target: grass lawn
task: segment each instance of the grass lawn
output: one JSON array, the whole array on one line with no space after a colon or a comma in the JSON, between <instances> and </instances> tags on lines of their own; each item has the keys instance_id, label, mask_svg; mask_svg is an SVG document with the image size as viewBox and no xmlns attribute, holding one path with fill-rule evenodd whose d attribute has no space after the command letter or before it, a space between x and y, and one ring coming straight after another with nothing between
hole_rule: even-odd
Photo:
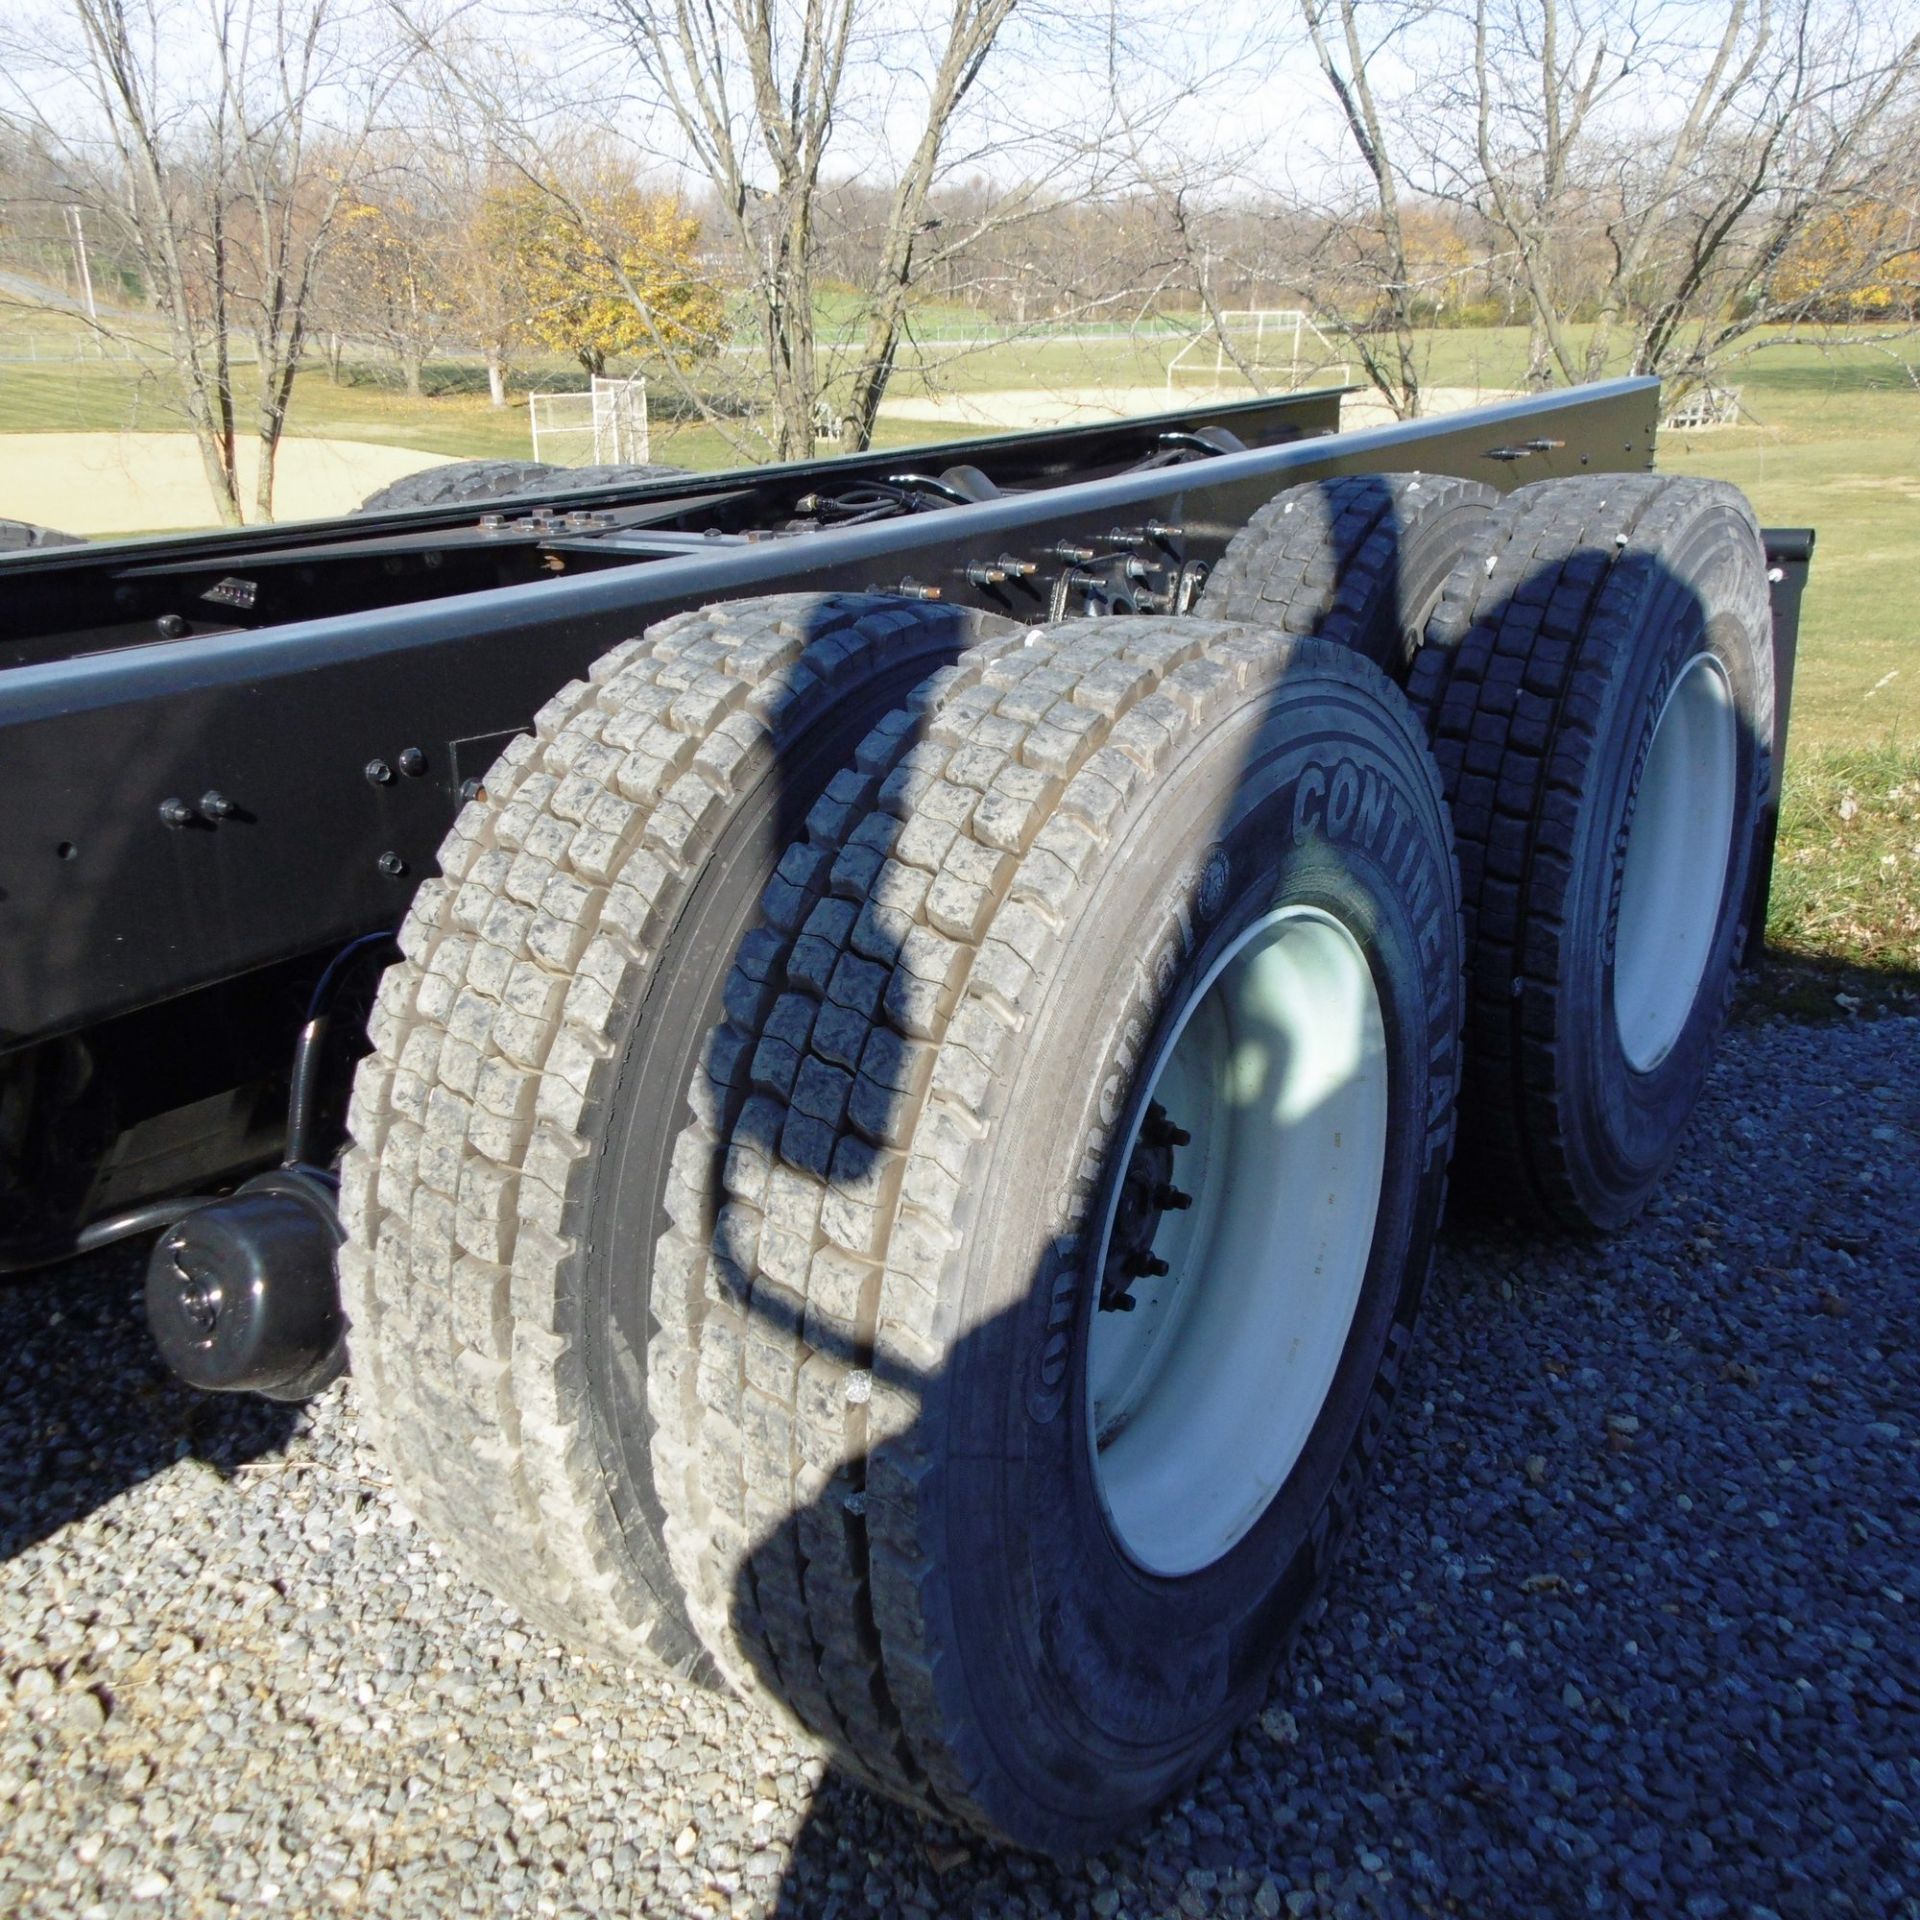
<instances>
[{"instance_id":1,"label":"grass lawn","mask_svg":"<svg viewBox=\"0 0 1920 1920\"><path fill-rule=\"evenodd\" d=\"M1800 346L1762 349L1733 377L1756 424L1661 440L1661 467L1728 479L1746 490L1765 525L1812 525L1818 536L1802 621L1780 840L1768 938L1776 952L1898 978L1908 998L1920 983L1920 596L1920 342L1909 342L1902 361L1865 347L1827 356ZM1835 992L1859 999L1862 981L1812 988L1815 1003L1833 1007Z\"/></svg>"}]
</instances>

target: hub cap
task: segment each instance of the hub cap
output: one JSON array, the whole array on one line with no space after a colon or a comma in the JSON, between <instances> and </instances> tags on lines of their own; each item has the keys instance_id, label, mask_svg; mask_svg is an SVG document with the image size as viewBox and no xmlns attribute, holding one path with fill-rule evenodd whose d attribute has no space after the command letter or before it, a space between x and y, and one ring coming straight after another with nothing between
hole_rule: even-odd
<instances>
[{"instance_id":1,"label":"hub cap","mask_svg":"<svg viewBox=\"0 0 1920 1920\"><path fill-rule=\"evenodd\" d=\"M1259 1519L1294 1467L1320 1412L1345 1346L1369 1259L1384 1170L1388 1092L1384 1026L1370 967L1352 934L1317 908L1289 907L1272 912L1242 933L1189 994L1150 1070L1096 1245L1101 1297L1085 1349L1090 1433L1100 1497L1124 1549L1147 1570L1169 1576L1195 1572L1225 1555Z\"/></svg>"},{"instance_id":2,"label":"hub cap","mask_svg":"<svg viewBox=\"0 0 1920 1920\"><path fill-rule=\"evenodd\" d=\"M1676 680L1658 718L1641 778L1627 844L1616 929L1613 1006L1621 1047L1631 1067L1643 1074L1658 1066L1678 1039L1693 1008L1719 926L1731 845L1737 777L1737 724L1732 691L1724 670L1712 655L1695 655Z\"/></svg>"}]
</instances>

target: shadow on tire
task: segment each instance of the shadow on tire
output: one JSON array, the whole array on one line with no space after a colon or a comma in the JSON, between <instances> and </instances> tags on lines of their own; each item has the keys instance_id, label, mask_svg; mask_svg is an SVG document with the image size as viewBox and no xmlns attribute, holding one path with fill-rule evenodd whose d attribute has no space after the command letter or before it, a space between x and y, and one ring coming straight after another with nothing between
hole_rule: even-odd
<instances>
[{"instance_id":1,"label":"shadow on tire","mask_svg":"<svg viewBox=\"0 0 1920 1920\"><path fill-rule=\"evenodd\" d=\"M1052 643L1042 640L926 706L865 800L868 859L849 859L859 828L825 848L816 910L781 955L788 1027L767 1012L708 1175L707 1263L688 1374L695 1486L663 1495L685 1539L737 1540L721 1665L744 1689L777 1697L829 1745L844 1783L822 1787L824 1814L866 1783L933 1814L1068 1858L1106 1844L1201 1771L1251 1712L1321 1592L1382 1439L1425 1279L1450 1136L1454 1032L1445 954L1413 995L1431 925L1401 825L1415 808L1327 730L1341 693L1317 686L1321 723L1286 711L1299 678L1283 671L1238 745L1224 791L1184 817L1195 845L1177 914L1148 896L1152 849L1136 818L1180 757L1152 758L1106 816L1129 856L1091 882L1098 833L1082 811L1087 868L1055 834L1045 881L979 909L889 867L943 874L967 826L943 789L974 778L973 822L992 783L980 751L1024 753L995 723L1044 726ZM1134 1310L1114 1297L1110 1223L1140 1146L1140 1114L1195 1000L1181 997L1232 941L1208 936L1207 888L1244 884L1237 847L1221 884L1198 842L1231 846L1234 822L1290 829L1298 870L1263 870L1221 925L1295 902L1362 931L1388 1037L1420 1036L1395 1057L1379 1237L1307 1432L1246 1525L1221 1524L1215 1559L1127 1529L1100 1462L1112 1445L1087 1368L1097 1323ZM1737 673L1766 674L1765 628L1751 619L1759 544L1727 560L1723 533L1669 567L1642 524L1732 510L1723 496L1689 507L1667 483L1618 478L1510 497L1478 536L1428 634L1447 654L1413 684L1462 831L1469 989L1545 923L1499 916L1508 870L1555 824L1557 966L1510 1019L1521 1050L1537 1040L1542 1007L1605 1029L1615 956L1592 923L1617 921L1639 785L1675 681L1701 652L1735 650ZM1656 1146L1635 1182L1656 1179L1700 1088L1739 944L1750 837L1767 789L1770 702L1763 683L1733 722L1740 806ZM1021 905L1051 908L1052 933L1094 926L1148 984L1131 1000L1095 968L1062 960L1035 991L1045 930L1009 923ZM781 1910L817 1913L839 1893L832 1843L801 1838ZM1627 778L1584 812L1561 805L1553 772L1574 724L1592 765ZM1056 641L1092 685L1118 685L1118 622L1081 623ZM1608 708L1608 676L1653 621L1680 638ZM952 981L931 931L989 973L994 1026ZM1504 1054L1468 1015L1468 1069L1496 1099ZM1484 558L1540 547L1543 521L1561 544L1515 578ZM1382 955L1380 921L1397 898L1404 923L1397 985ZM1193 705L1195 755L1224 718ZM1018 1214L1040 1255L1011 1267ZM1150 1274L1167 1214L1133 1251ZM1073 883L1085 881L1104 908L1080 921ZM1376 672L1353 701L1395 705ZM1515 785L1515 752L1543 769L1533 788ZM1083 1031L1101 1008L1114 1017L1097 1045ZM1031 1040L1048 1022L1080 1043ZM1119 1423L1154 1418L1149 1393ZM1288 1118L1311 1138L1312 1100ZM1281 1046L1263 1088L1287 1081Z\"/></svg>"}]
</instances>

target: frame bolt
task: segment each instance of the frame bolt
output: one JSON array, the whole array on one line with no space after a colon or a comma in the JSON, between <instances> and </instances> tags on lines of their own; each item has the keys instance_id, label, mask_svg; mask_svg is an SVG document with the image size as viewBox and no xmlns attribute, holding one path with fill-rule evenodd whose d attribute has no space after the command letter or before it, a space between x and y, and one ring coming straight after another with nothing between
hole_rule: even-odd
<instances>
[{"instance_id":1,"label":"frame bolt","mask_svg":"<svg viewBox=\"0 0 1920 1920\"><path fill-rule=\"evenodd\" d=\"M158 811L162 822L171 828L182 828L192 823L195 817L194 809L179 797L168 797L160 803Z\"/></svg>"},{"instance_id":2,"label":"frame bolt","mask_svg":"<svg viewBox=\"0 0 1920 1920\"><path fill-rule=\"evenodd\" d=\"M398 853L393 851L385 851L378 858L377 864L380 874L390 878L398 877L406 873L406 863Z\"/></svg>"},{"instance_id":3,"label":"frame bolt","mask_svg":"<svg viewBox=\"0 0 1920 1920\"><path fill-rule=\"evenodd\" d=\"M396 760L400 772L410 777L418 777L427 771L427 758L423 751L416 746L409 746L401 751Z\"/></svg>"},{"instance_id":4,"label":"frame bolt","mask_svg":"<svg viewBox=\"0 0 1920 1920\"><path fill-rule=\"evenodd\" d=\"M217 790L210 789L201 797L200 810L204 816L213 820L223 819L232 816L236 810L233 801Z\"/></svg>"},{"instance_id":5,"label":"frame bolt","mask_svg":"<svg viewBox=\"0 0 1920 1920\"><path fill-rule=\"evenodd\" d=\"M392 769L384 760L376 758L369 761L364 768L365 778L371 783L377 785L389 783L393 777Z\"/></svg>"},{"instance_id":6,"label":"frame bolt","mask_svg":"<svg viewBox=\"0 0 1920 1920\"><path fill-rule=\"evenodd\" d=\"M156 621L156 629L164 638L173 639L185 637L188 631L188 623L185 618L177 613L169 613L159 615Z\"/></svg>"}]
</instances>

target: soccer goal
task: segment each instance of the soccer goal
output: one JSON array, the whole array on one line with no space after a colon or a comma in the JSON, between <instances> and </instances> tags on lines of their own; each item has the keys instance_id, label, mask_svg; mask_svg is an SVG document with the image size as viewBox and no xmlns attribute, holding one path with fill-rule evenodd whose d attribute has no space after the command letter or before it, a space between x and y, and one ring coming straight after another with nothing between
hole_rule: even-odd
<instances>
[{"instance_id":1,"label":"soccer goal","mask_svg":"<svg viewBox=\"0 0 1920 1920\"><path fill-rule=\"evenodd\" d=\"M1716 388L1709 386L1696 389L1669 412L1662 422L1663 429L1670 431L1695 431L1739 424L1742 416L1741 390Z\"/></svg>"},{"instance_id":2,"label":"soccer goal","mask_svg":"<svg viewBox=\"0 0 1920 1920\"><path fill-rule=\"evenodd\" d=\"M650 459L650 432L646 380L640 376L618 379L595 376L588 392L532 393L529 404L534 459L564 466L646 464Z\"/></svg>"},{"instance_id":3,"label":"soccer goal","mask_svg":"<svg viewBox=\"0 0 1920 1920\"><path fill-rule=\"evenodd\" d=\"M1170 392L1184 383L1228 387L1250 381L1257 391L1290 391L1312 382L1345 383L1349 366L1306 310L1300 309L1227 310L1184 345L1167 366L1167 385Z\"/></svg>"}]
</instances>

